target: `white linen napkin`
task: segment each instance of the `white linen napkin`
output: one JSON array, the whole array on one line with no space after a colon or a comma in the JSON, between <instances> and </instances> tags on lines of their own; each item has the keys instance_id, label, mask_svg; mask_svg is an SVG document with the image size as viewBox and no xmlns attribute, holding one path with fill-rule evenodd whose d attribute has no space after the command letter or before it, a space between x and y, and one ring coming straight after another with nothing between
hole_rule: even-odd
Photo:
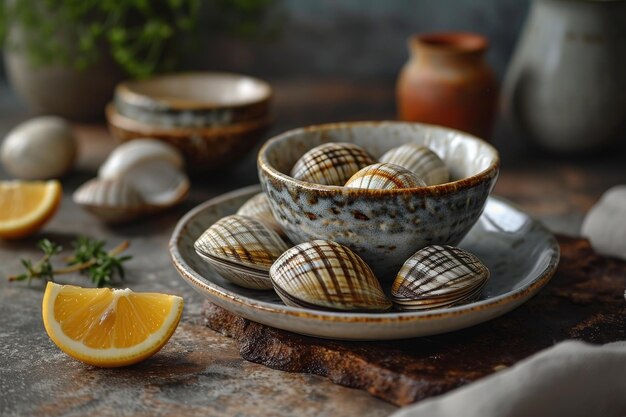
<instances>
[{"instance_id":1,"label":"white linen napkin","mask_svg":"<svg viewBox=\"0 0 626 417\"><path fill-rule=\"evenodd\" d=\"M514 366L444 395L423 401L395 412L391 417L561 417L617 417L626 416L626 342L618 342L600 346L596 346L576 341L565 341L525 359Z\"/></svg>"}]
</instances>

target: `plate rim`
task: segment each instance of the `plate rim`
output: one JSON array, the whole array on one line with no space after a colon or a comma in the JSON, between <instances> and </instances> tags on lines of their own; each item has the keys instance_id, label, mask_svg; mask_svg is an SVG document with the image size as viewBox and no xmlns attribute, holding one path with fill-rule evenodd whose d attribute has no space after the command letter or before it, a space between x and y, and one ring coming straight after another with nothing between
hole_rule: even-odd
<instances>
[{"instance_id":1,"label":"plate rim","mask_svg":"<svg viewBox=\"0 0 626 417\"><path fill-rule=\"evenodd\" d=\"M550 238L550 245L553 250L548 264L544 270L527 285L517 289L498 296L458 306L425 311L405 312L371 313L320 311L270 303L235 293L204 277L197 273L184 259L178 248L178 243L182 238L185 230L191 219L210 206L254 192L261 192L261 184L255 184L224 193L210 199L198 205L185 214L177 223L170 238L168 246L171 260L175 268L184 280L193 286L201 288L216 297L228 303L234 302L247 308L262 310L269 313L293 316L301 319L348 323L355 322L381 323L413 321L418 322L449 318L467 314L471 312L487 310L502 304L517 305L516 300L524 301L536 293L549 282L556 271L560 258L560 248L555 236L541 223L512 203L500 197L491 196L487 198L501 202L521 212L530 218L534 225L542 229Z\"/></svg>"}]
</instances>

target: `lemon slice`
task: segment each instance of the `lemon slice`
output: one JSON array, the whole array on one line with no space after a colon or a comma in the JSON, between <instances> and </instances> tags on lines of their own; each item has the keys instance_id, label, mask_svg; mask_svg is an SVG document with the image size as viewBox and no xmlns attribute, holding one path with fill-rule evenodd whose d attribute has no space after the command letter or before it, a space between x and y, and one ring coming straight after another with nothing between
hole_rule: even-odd
<instances>
[{"instance_id":1,"label":"lemon slice","mask_svg":"<svg viewBox=\"0 0 626 417\"><path fill-rule=\"evenodd\" d=\"M21 238L32 234L41 228L53 215L58 207L61 200L62 192L61 184L55 180L50 181L0 181L0 238Z\"/></svg>"},{"instance_id":2,"label":"lemon slice","mask_svg":"<svg viewBox=\"0 0 626 417\"><path fill-rule=\"evenodd\" d=\"M129 289L85 288L48 282L44 296L42 307L44 326L49 336L62 351L76 359L91 365L102 367L116 367L134 364L153 355L165 345L174 332L180 320L183 308L183 299L177 296L155 293L134 293Z\"/></svg>"}]
</instances>

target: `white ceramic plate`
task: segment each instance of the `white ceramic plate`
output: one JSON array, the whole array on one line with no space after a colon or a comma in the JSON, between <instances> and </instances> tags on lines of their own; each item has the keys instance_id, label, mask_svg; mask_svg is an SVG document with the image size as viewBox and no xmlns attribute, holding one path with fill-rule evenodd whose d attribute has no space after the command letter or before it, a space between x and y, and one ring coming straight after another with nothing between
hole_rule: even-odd
<instances>
[{"instance_id":1,"label":"white ceramic plate","mask_svg":"<svg viewBox=\"0 0 626 417\"><path fill-rule=\"evenodd\" d=\"M210 301L231 312L251 320L285 330L318 337L351 340L372 340L397 339L437 334L469 327L492 319L512 310L532 297L550 280L556 269L559 258L559 247L555 238L546 228L512 205L496 197L490 197L483 215L459 246L477 255L491 271L491 277L478 301L456 307L418 312L394 312L381 314L330 312L285 306L273 291L255 291L236 286L223 278L195 253L193 243L202 232L221 217L235 213L240 205L260 190L260 186L252 186L222 195L196 207L180 220L170 240L170 252L174 265L184 279Z\"/></svg>"}]
</instances>

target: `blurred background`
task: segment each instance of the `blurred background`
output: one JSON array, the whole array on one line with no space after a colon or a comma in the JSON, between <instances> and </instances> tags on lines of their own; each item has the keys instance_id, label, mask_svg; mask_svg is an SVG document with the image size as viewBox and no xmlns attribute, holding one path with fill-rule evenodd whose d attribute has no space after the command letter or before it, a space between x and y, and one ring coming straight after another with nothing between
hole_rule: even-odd
<instances>
[{"instance_id":1,"label":"blurred background","mask_svg":"<svg viewBox=\"0 0 626 417\"><path fill-rule=\"evenodd\" d=\"M268 78L331 77L383 81L393 84L400 68L407 58L406 39L412 33L454 30L479 32L488 37L492 43L487 57L497 74L502 78L528 8L528 0L456 0L452 3L433 0L390 0L386 1L366 0L245 0L227 1L208 2L191 15L198 18L197 33L179 38L179 49L187 49L181 67L191 69L228 70L242 72ZM61 25L51 32L63 30ZM7 77L3 65L1 75ZM23 0L25 4L34 0Z\"/></svg>"}]
</instances>

